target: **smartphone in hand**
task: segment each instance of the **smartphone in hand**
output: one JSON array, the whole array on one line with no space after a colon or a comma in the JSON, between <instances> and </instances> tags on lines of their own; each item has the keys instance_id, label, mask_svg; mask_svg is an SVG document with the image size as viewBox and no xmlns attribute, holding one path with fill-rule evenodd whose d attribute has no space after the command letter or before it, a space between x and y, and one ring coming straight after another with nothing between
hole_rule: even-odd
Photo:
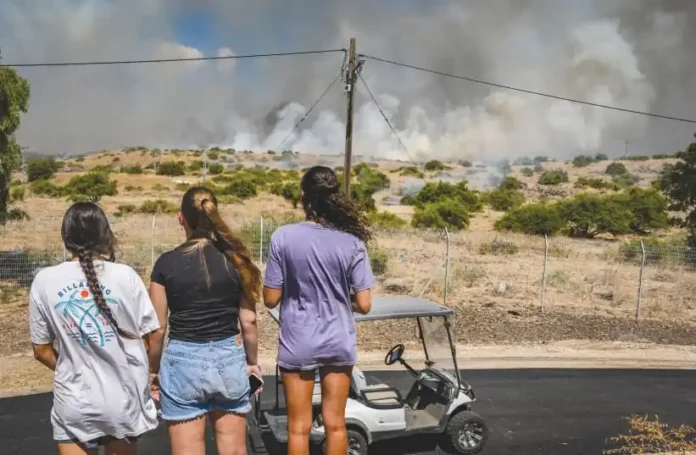
<instances>
[{"instance_id":1,"label":"smartphone in hand","mask_svg":"<svg viewBox=\"0 0 696 455\"><path fill-rule=\"evenodd\" d=\"M259 391L262 387L264 383L262 378L261 378L257 375L253 373L249 375L250 393L252 396L259 392Z\"/></svg>"}]
</instances>

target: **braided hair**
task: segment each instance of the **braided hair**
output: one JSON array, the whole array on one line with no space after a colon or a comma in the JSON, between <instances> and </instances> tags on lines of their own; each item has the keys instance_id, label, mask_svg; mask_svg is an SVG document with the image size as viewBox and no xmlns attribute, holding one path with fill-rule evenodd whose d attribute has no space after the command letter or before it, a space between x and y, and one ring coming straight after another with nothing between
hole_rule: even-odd
<instances>
[{"instance_id":1,"label":"braided hair","mask_svg":"<svg viewBox=\"0 0 696 455\"><path fill-rule=\"evenodd\" d=\"M64 217L61 232L66 249L78 259L82 270L85 275L88 287L100 311L113 327L118 335L130 339L137 339L137 336L121 329L106 301L99 282L94 262L97 259L107 260L111 262L115 261L116 239L109 225L106 215L99 206L91 202L77 202L68 209Z\"/></svg>"},{"instance_id":2,"label":"braided hair","mask_svg":"<svg viewBox=\"0 0 696 455\"><path fill-rule=\"evenodd\" d=\"M327 227L333 228L352 235L366 243L372 238L364 211L340 191L340 185L334 171L330 168L322 166L316 166L309 169L303 176L301 182L302 196L301 201L308 221L312 221Z\"/></svg>"}]
</instances>

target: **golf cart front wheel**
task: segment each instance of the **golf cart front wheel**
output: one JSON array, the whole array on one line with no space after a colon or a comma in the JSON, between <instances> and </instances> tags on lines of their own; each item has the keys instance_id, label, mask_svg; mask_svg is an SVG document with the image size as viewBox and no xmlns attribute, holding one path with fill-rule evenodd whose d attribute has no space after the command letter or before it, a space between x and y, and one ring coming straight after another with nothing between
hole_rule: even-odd
<instances>
[{"instance_id":1,"label":"golf cart front wheel","mask_svg":"<svg viewBox=\"0 0 696 455\"><path fill-rule=\"evenodd\" d=\"M348 446L347 455L368 455L368 446L367 441L363 434L356 430L350 429L347 430L348 442ZM324 440L321 447L322 449L322 454L326 454L326 440Z\"/></svg>"},{"instance_id":2,"label":"golf cart front wheel","mask_svg":"<svg viewBox=\"0 0 696 455\"><path fill-rule=\"evenodd\" d=\"M471 411L462 411L451 417L447 425L444 436L448 446L452 449L455 454L465 455L478 453L482 450L488 439L488 429L485 422L481 416Z\"/></svg>"}]
</instances>

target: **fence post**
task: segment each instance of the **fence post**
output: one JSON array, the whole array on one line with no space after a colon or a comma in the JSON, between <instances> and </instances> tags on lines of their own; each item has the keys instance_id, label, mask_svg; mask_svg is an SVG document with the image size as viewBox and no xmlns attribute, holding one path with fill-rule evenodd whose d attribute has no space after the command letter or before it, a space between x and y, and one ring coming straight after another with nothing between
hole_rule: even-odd
<instances>
[{"instance_id":1,"label":"fence post","mask_svg":"<svg viewBox=\"0 0 696 455\"><path fill-rule=\"evenodd\" d=\"M151 232L151 269L155 268L154 267L155 259L155 232L156 220L156 216L154 213L152 217Z\"/></svg>"},{"instance_id":2,"label":"fence post","mask_svg":"<svg viewBox=\"0 0 696 455\"><path fill-rule=\"evenodd\" d=\"M546 285L547 270L548 254L548 237L545 233L544 238L545 242L543 267L542 278L541 296L540 298L541 312L543 313L545 309Z\"/></svg>"},{"instance_id":3,"label":"fence post","mask_svg":"<svg viewBox=\"0 0 696 455\"><path fill-rule=\"evenodd\" d=\"M259 252L259 264L263 266L263 254L264 232L264 221L263 216L260 216L260 231Z\"/></svg>"},{"instance_id":4,"label":"fence post","mask_svg":"<svg viewBox=\"0 0 696 455\"><path fill-rule=\"evenodd\" d=\"M639 276L639 282L637 298L636 309L636 320L639 320L640 316L641 308L641 303L643 287L643 278L646 259L646 252L644 243L641 239L640 246L641 244L641 264Z\"/></svg>"},{"instance_id":5,"label":"fence post","mask_svg":"<svg viewBox=\"0 0 696 455\"><path fill-rule=\"evenodd\" d=\"M450 235L449 231L447 227L445 227L446 243L446 249L445 268L444 291L443 305L446 307L447 303L449 284L450 259Z\"/></svg>"}]
</instances>

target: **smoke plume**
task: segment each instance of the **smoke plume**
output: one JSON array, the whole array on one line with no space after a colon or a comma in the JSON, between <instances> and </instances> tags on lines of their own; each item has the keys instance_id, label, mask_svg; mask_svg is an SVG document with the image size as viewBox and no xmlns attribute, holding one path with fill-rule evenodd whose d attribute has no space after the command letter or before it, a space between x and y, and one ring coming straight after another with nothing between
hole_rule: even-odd
<instances>
[{"instance_id":1,"label":"smoke plume","mask_svg":"<svg viewBox=\"0 0 696 455\"><path fill-rule=\"evenodd\" d=\"M681 1L615 0L608 1L494 0L479 2L458 0L377 2L372 1L298 0L291 2L224 0L6 0L0 3L0 43L4 63L168 58L242 54L346 47L350 37L357 37L359 52L443 71L593 102L696 119L696 63L688 44L695 41L696 2ZM295 133L287 135L340 70L342 54L316 56L115 66L20 69L32 86L31 106L19 134L22 144L37 152L67 154L138 145L164 148L217 146L262 150L281 147L306 153L339 154L343 152L345 99L340 82ZM674 153L691 140L694 126L580 105L399 68L367 59L362 74L409 150L406 154L360 84L358 88L355 124L354 152L361 156L400 159L494 159L541 155L563 158L580 153L622 154L624 140L630 141L632 153ZM175 26L176 21L202 11L214 19L199 34L214 37L198 47L183 41Z\"/></svg>"}]
</instances>

